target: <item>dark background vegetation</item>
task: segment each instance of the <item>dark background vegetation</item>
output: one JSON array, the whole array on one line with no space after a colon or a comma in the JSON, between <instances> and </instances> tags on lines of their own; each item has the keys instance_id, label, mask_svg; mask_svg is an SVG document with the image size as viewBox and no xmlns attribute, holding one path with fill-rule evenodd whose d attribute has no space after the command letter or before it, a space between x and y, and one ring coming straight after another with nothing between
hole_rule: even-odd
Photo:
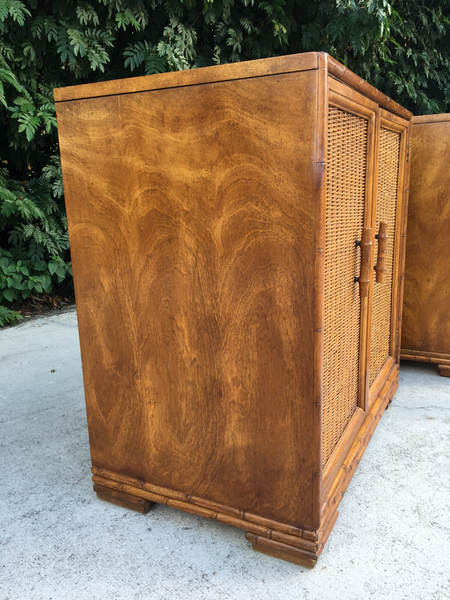
<instances>
[{"instance_id":1,"label":"dark background vegetation","mask_svg":"<svg viewBox=\"0 0 450 600\"><path fill-rule=\"evenodd\" d=\"M450 99L450 0L442 2L417 0L325 0L316 2L300 0L89 0L0 0L0 326L21 317L10 309L20 301L38 297L71 282L72 276L52 88L62 86L227 63L314 50L326 51L376 87L416 114L448 112Z\"/></svg>"}]
</instances>

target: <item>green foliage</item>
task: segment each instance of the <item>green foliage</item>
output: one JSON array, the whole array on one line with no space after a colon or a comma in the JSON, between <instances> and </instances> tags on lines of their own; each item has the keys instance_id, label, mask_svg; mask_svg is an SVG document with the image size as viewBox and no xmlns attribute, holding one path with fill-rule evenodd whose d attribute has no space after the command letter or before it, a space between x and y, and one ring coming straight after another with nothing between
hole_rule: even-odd
<instances>
[{"instance_id":1,"label":"green foliage","mask_svg":"<svg viewBox=\"0 0 450 600\"><path fill-rule=\"evenodd\" d=\"M303 13L301 44L296 47L296 51L321 49L328 52L373 85L416 114L429 114L450 111L450 4L448 0L442 2L419 0L337 0L333 2L310 3L309 8Z\"/></svg>"},{"instance_id":2,"label":"green foliage","mask_svg":"<svg viewBox=\"0 0 450 600\"><path fill-rule=\"evenodd\" d=\"M18 321L24 318L18 313L7 308L6 306L0 305L0 327L8 324L12 324Z\"/></svg>"},{"instance_id":3,"label":"green foliage","mask_svg":"<svg viewBox=\"0 0 450 600\"><path fill-rule=\"evenodd\" d=\"M381 90L417 114L450 111L450 0L321 0L314 2L301 0L114 0L0 0L0 261L0 325L13 318L7 311L9 302L46 290L63 279L71 280L71 269L59 158L53 88L80 83L180 70L314 50L326 51Z\"/></svg>"}]
</instances>

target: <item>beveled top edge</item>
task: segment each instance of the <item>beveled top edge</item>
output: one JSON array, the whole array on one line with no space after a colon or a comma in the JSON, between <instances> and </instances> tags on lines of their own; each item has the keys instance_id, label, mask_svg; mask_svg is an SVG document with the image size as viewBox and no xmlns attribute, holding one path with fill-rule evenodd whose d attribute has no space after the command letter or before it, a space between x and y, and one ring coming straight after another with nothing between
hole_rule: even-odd
<instances>
[{"instance_id":1,"label":"beveled top edge","mask_svg":"<svg viewBox=\"0 0 450 600\"><path fill-rule=\"evenodd\" d=\"M71 86L54 89L54 100L58 102L157 90L248 78L289 73L324 68L332 75L395 114L409 120L413 114L385 95L326 53L322 52L309 52L290 55L214 66L195 69L128 78L116 80Z\"/></svg>"},{"instance_id":2,"label":"beveled top edge","mask_svg":"<svg viewBox=\"0 0 450 600\"><path fill-rule=\"evenodd\" d=\"M412 113L374 87L328 54L326 56L328 72L335 77L374 101L384 108L397 115L409 121L413 117Z\"/></svg>"},{"instance_id":3,"label":"beveled top edge","mask_svg":"<svg viewBox=\"0 0 450 600\"><path fill-rule=\"evenodd\" d=\"M304 53L215 66L143 76L58 88L54 89L54 98L56 102L75 100L114 95L148 91L240 79L317 69L319 58L319 53L315 52Z\"/></svg>"},{"instance_id":4,"label":"beveled top edge","mask_svg":"<svg viewBox=\"0 0 450 600\"><path fill-rule=\"evenodd\" d=\"M450 121L450 113L441 113L443 114L425 115L419 115L413 117L413 125L420 124L429 123L446 122Z\"/></svg>"}]
</instances>

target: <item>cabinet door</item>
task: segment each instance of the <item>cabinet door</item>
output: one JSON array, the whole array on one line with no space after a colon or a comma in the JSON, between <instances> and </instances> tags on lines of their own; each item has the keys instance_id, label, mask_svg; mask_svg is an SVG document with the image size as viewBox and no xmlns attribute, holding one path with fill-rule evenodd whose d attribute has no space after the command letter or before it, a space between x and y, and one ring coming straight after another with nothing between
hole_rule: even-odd
<instances>
[{"instance_id":1,"label":"cabinet door","mask_svg":"<svg viewBox=\"0 0 450 600\"><path fill-rule=\"evenodd\" d=\"M366 396L366 379L365 372L368 325L368 292L370 276L370 263L366 261L366 295L361 296L361 286L357 279L361 277L361 241L363 229L371 226L373 195L372 185L375 150L375 136L378 106L371 101L335 81L331 81L329 93L327 163L327 183L325 253L324 354L324 377L322 423L322 465L326 465L333 453L337 456L341 455L340 447L343 438L350 440L365 406Z\"/></svg>"},{"instance_id":2,"label":"cabinet door","mask_svg":"<svg viewBox=\"0 0 450 600\"><path fill-rule=\"evenodd\" d=\"M406 139L408 123L400 118L380 109L380 124L378 140L378 160L375 219L374 224L374 257L373 290L371 301L370 362L369 375L369 385L381 384L390 368L394 366L397 354L398 332L399 260L401 252L402 225ZM387 232L387 237L383 233L383 226ZM380 385L375 385L373 389L377 389ZM384 259L382 249L384 244Z\"/></svg>"}]
</instances>

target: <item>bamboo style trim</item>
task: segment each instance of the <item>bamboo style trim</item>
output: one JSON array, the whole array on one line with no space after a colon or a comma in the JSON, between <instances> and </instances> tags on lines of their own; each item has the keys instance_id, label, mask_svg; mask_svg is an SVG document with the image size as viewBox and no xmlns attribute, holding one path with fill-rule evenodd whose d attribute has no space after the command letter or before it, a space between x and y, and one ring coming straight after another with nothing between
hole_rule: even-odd
<instances>
[{"instance_id":1,"label":"bamboo style trim","mask_svg":"<svg viewBox=\"0 0 450 600\"><path fill-rule=\"evenodd\" d=\"M317 550L317 542L284 532L283 530L290 530L289 526L251 515L256 520L261 524L248 520L248 515L242 511L234 511L221 506L222 512L216 508L212 509L203 508L201 504L220 506L214 503L191 498L182 501L148 491L146 489L137 487L98 475L93 475L94 491L98 485L103 490L107 488L138 497L142 497L147 500L179 509L183 511L197 515L245 530L271 540L313 553ZM230 511L242 513L243 517L235 517L223 512L224 508ZM265 522L270 523L272 527L264 526ZM273 525L278 526L273 529Z\"/></svg>"},{"instance_id":2,"label":"bamboo style trim","mask_svg":"<svg viewBox=\"0 0 450 600\"><path fill-rule=\"evenodd\" d=\"M378 241L378 245L377 262L375 266L376 274L376 283L383 283L384 281L386 269L386 257L387 243L389 238L388 231L388 225L385 221L381 221L379 225Z\"/></svg>"},{"instance_id":3,"label":"bamboo style trim","mask_svg":"<svg viewBox=\"0 0 450 600\"><path fill-rule=\"evenodd\" d=\"M319 531L318 540L319 545L324 544L331 530L330 524L334 518L334 513L337 513L337 509L369 442L378 423L387 405L394 395L398 387L399 377L399 367L396 365L377 398L373 403L345 459L339 472L330 488L322 507L322 521L324 524Z\"/></svg>"},{"instance_id":4,"label":"bamboo style trim","mask_svg":"<svg viewBox=\"0 0 450 600\"><path fill-rule=\"evenodd\" d=\"M366 416L366 414L362 408L358 407L347 426L343 434L332 453L323 471L323 477L322 496L324 495L333 481L347 455L356 436Z\"/></svg>"},{"instance_id":5,"label":"bamboo style trim","mask_svg":"<svg viewBox=\"0 0 450 600\"><path fill-rule=\"evenodd\" d=\"M400 105L372 86L370 84L347 68L332 57L326 54L328 70L331 75L341 80L354 89L360 92L374 101L384 108L408 120L412 118L412 113Z\"/></svg>"},{"instance_id":6,"label":"bamboo style trim","mask_svg":"<svg viewBox=\"0 0 450 600\"><path fill-rule=\"evenodd\" d=\"M401 353L402 351L401 357L407 360L423 360L427 362L432 362L427 359L433 359L445 362L446 360L450 361L450 354L439 352L428 352L425 350L410 350L406 348L402 348ZM415 356L416 358L412 358Z\"/></svg>"},{"instance_id":7,"label":"bamboo style trim","mask_svg":"<svg viewBox=\"0 0 450 600\"><path fill-rule=\"evenodd\" d=\"M320 55L319 60L317 95L318 118L317 123L317 137L315 179L315 281L314 285L315 295L314 350L314 430L314 442L319 451L313 495L314 508L313 517L315 523L319 524L320 514L320 499L322 480L323 425L322 420L324 357L324 328L325 286L325 247L327 184L327 142L328 120L328 74L324 57Z\"/></svg>"},{"instance_id":8,"label":"bamboo style trim","mask_svg":"<svg viewBox=\"0 0 450 600\"><path fill-rule=\"evenodd\" d=\"M407 360L425 362L435 364L450 364L450 354L428 352L421 350L415 350L401 349L400 359Z\"/></svg>"},{"instance_id":9,"label":"bamboo style trim","mask_svg":"<svg viewBox=\"0 0 450 600\"><path fill-rule=\"evenodd\" d=\"M360 295L361 298L367 298L369 294L369 288L372 274L371 269L372 243L371 236L372 238L372 230L368 227L363 227L362 236L360 243L361 251L361 259L360 274L358 279L359 283Z\"/></svg>"},{"instance_id":10,"label":"bamboo style trim","mask_svg":"<svg viewBox=\"0 0 450 600\"><path fill-rule=\"evenodd\" d=\"M336 454L333 453L327 466L324 472L322 492L322 497L323 503L328 498L330 491L335 484L336 478L344 463L353 443L360 433L368 414L372 414L369 408L367 413L361 412L358 419L356 417L354 423L350 422L345 432L336 449ZM390 357L379 373L374 383L370 388L369 407L373 408L376 400L384 393L384 389L387 381L391 381L398 377L395 373L399 368L394 359Z\"/></svg>"},{"instance_id":11,"label":"bamboo style trim","mask_svg":"<svg viewBox=\"0 0 450 600\"><path fill-rule=\"evenodd\" d=\"M94 489L101 492L103 499L109 500L109 495L114 496L114 491L119 492L116 496L135 496L137 504L140 498L169 506L247 531L246 538L252 542L254 549L312 568L320 555L338 516L337 508L345 492L388 402L392 399L398 386L399 370L396 364L381 392L363 421L342 465L333 482L321 509L321 527L314 531L301 529L196 497L162 487L149 484L134 478L119 475L96 467L92 467Z\"/></svg>"},{"instance_id":12,"label":"bamboo style trim","mask_svg":"<svg viewBox=\"0 0 450 600\"><path fill-rule=\"evenodd\" d=\"M290 525L277 522L240 510L224 506L217 503L144 482L133 478L124 476L92 466L93 482L104 486L147 499L154 502L171 506L221 522L227 523L242 529L252 530L261 535L263 531L268 535L271 530L275 530L291 537L300 539L304 537L305 530ZM311 533L306 539L313 541Z\"/></svg>"}]
</instances>

